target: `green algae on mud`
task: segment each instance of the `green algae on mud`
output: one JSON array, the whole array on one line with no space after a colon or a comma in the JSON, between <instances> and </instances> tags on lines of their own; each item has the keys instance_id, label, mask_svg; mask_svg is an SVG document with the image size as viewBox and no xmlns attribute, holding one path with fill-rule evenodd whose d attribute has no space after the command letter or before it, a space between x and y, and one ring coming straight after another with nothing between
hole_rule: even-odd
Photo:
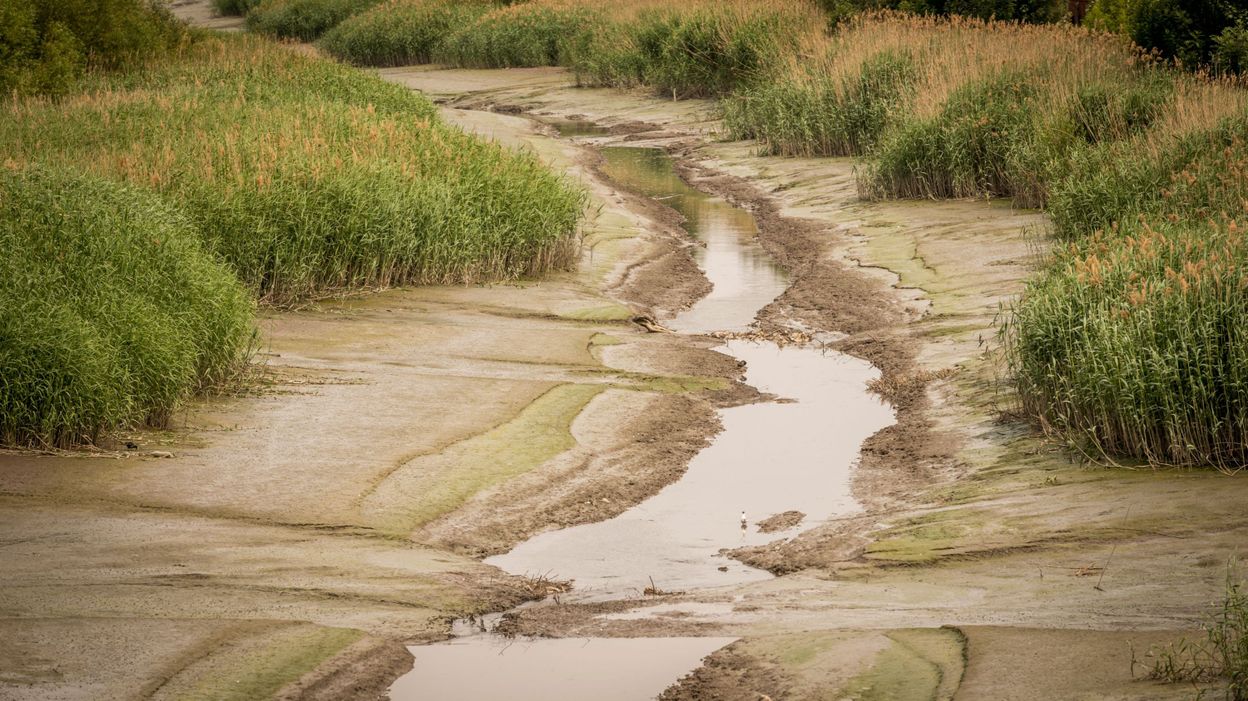
<instances>
[{"instance_id":1,"label":"green algae on mud","mask_svg":"<svg viewBox=\"0 0 1248 701\"><path fill-rule=\"evenodd\" d=\"M842 694L857 701L951 701L961 682L966 656L966 638L957 628L909 629L895 630L885 633L892 643L877 656L868 669L846 683Z\"/></svg>"},{"instance_id":2,"label":"green algae on mud","mask_svg":"<svg viewBox=\"0 0 1248 701\"><path fill-rule=\"evenodd\" d=\"M340 628L326 628L309 624L289 623L261 629L252 635L234 640L178 671L152 694L153 699L185 699L208 698L224 701L246 701L273 697L284 687L296 681L363 637L362 631Z\"/></svg>"},{"instance_id":3,"label":"green algae on mud","mask_svg":"<svg viewBox=\"0 0 1248 701\"><path fill-rule=\"evenodd\" d=\"M576 444L571 432L572 422L589 401L606 389L601 385L564 384L553 387L524 408L513 418L493 429L438 451L435 461L436 467L411 474L410 463L387 475L362 498L361 508L368 510L370 503L376 499L393 500L394 493L419 495L418 505L389 515L383 528L394 533L409 532L455 510L474 494L503 483L536 467Z\"/></svg>"}]
</instances>

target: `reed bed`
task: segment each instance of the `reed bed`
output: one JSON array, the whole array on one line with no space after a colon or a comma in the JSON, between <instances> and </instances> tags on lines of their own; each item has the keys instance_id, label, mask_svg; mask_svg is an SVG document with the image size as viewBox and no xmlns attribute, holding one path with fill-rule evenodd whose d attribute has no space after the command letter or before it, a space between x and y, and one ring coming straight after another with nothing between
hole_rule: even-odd
<instances>
[{"instance_id":1,"label":"reed bed","mask_svg":"<svg viewBox=\"0 0 1248 701\"><path fill-rule=\"evenodd\" d=\"M412 44L421 48L409 56L422 61L427 51L436 62L465 67L506 67L560 65L571 67L583 84L625 87L643 85L674 97L706 97L726 95L738 87L774 76L788 54L800 53L826 27L826 18L815 5L804 0L728 1L695 0L679 4L658 0L629 0L605 6L572 0L537 0L491 9L449 31L442 0L400 0L379 6L341 26L342 33L351 35L355 50L329 36L323 46L335 55L360 64L379 65L396 62L396 53L379 47Z\"/></svg>"},{"instance_id":2,"label":"reed bed","mask_svg":"<svg viewBox=\"0 0 1248 701\"><path fill-rule=\"evenodd\" d=\"M1242 219L1218 219L1197 227L1146 218L1117 232L1094 234L1059 251L1052 266L1030 283L1012 322L1015 370L1024 409L1041 420L1043 427L1093 458L1137 457L1155 464L1210 465L1236 470L1248 457L1248 248L1244 242Z\"/></svg>"},{"instance_id":3,"label":"reed bed","mask_svg":"<svg viewBox=\"0 0 1248 701\"><path fill-rule=\"evenodd\" d=\"M435 51L435 61L450 65L479 68L499 68L567 65L570 60L569 45L577 37L605 21L605 14L601 9L568 2L526 2L520 4L498 7L450 33Z\"/></svg>"},{"instance_id":4,"label":"reed bed","mask_svg":"<svg viewBox=\"0 0 1248 701\"><path fill-rule=\"evenodd\" d=\"M240 280L264 303L283 305L341 290L424 283L456 283L504 279L572 267L576 256L576 226L583 207L583 193L549 171L533 155L513 152L439 123L428 100L368 75L249 38L209 40L168 65L120 80L104 80L93 90L62 101L26 100L8 103L0 119L0 140L11 163L56 163L149 189L176 201L194 221L208 246L232 267Z\"/></svg>"},{"instance_id":5,"label":"reed bed","mask_svg":"<svg viewBox=\"0 0 1248 701\"><path fill-rule=\"evenodd\" d=\"M774 78L788 56L805 53L807 45L821 36L827 20L813 4L799 0L772 0L763 3L738 0L715 2L695 0L679 4L638 1L613 8L611 21L591 26L573 40L568 61L582 83L590 85L627 86L644 85L672 98L719 97Z\"/></svg>"},{"instance_id":6,"label":"reed bed","mask_svg":"<svg viewBox=\"0 0 1248 701\"><path fill-rule=\"evenodd\" d=\"M492 3L457 0L389 0L342 22L325 34L319 42L319 47L331 55L354 64L370 66L394 66L430 62L436 50L459 29L470 24L493 7Z\"/></svg>"},{"instance_id":7,"label":"reed bed","mask_svg":"<svg viewBox=\"0 0 1248 701\"><path fill-rule=\"evenodd\" d=\"M253 303L228 268L205 249L192 222L155 194L99 178L44 167L16 168L11 164L0 172L0 296L0 444L60 447L95 441L114 426L144 423L160 426L185 399L196 392L228 382L245 363L251 346Z\"/></svg>"},{"instance_id":8,"label":"reed bed","mask_svg":"<svg viewBox=\"0 0 1248 701\"><path fill-rule=\"evenodd\" d=\"M1104 187L1105 192L1130 192L1144 180L1156 189L1126 209L1139 211L1089 235L1077 237L1056 253L1053 264L1027 287L1005 332L1023 406L1045 429L1095 457L1128 456L1162 464L1212 465L1231 472L1248 463L1248 314L1248 250L1243 237L1248 221L1248 119L1237 119L1197 136L1190 136L1161 162L1146 163L1140 169L1157 177L1128 176L1131 188Z\"/></svg>"},{"instance_id":9,"label":"reed bed","mask_svg":"<svg viewBox=\"0 0 1248 701\"><path fill-rule=\"evenodd\" d=\"M246 25L249 30L277 37L313 41L343 21L378 4L382 0L261 0L257 5L243 0L238 6L246 18Z\"/></svg>"}]
</instances>

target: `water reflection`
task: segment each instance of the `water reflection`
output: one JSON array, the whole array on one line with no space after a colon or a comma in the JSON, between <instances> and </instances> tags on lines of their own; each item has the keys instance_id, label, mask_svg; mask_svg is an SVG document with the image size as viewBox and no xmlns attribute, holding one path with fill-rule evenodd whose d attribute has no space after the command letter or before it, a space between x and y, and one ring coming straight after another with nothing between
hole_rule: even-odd
<instances>
[{"instance_id":1,"label":"water reflection","mask_svg":"<svg viewBox=\"0 0 1248 701\"><path fill-rule=\"evenodd\" d=\"M633 190L651 197L674 209L684 217L686 230L705 245L694 249L695 260L714 286L710 294L666 325L676 330L691 333L744 330L752 323L757 313L785 290L790 279L757 242L757 222L748 211L733 206L721 198L709 196L689 186L675 172L671 158L659 149L614 147L602 149L606 160L604 170L612 179Z\"/></svg>"}]
</instances>

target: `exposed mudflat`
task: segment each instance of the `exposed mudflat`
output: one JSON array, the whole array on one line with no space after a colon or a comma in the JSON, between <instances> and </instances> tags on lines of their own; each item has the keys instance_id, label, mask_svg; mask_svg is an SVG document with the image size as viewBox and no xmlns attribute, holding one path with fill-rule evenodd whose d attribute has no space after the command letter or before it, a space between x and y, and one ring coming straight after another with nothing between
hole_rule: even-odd
<instances>
[{"instance_id":1,"label":"exposed mudflat","mask_svg":"<svg viewBox=\"0 0 1248 701\"><path fill-rule=\"evenodd\" d=\"M596 124L600 129L582 140L663 148L673 155L690 184L749 208L759 223L761 244L793 275L789 288L762 315L764 332L793 326L844 335L833 347L871 361L884 373L875 388L897 408L897 423L868 438L852 488L863 512L810 528L797 537L735 552L745 563L789 575L724 591L661 598L689 604L688 613L638 600L636 611L656 610L650 617L619 619L617 609L599 604L525 607L508 616L509 631L560 636L730 634L744 637L670 694L677 698L704 682L744 691L739 698L804 698L838 689L857 699L899 697L852 689L896 667L886 652L864 654L858 667L803 653L802 639L817 648L847 637L869 652L868 635L854 630L976 626L1005 640L1043 639L1034 629L1066 631L1057 651L1006 661L969 643L975 632L954 641L969 656L961 698L1187 698L1191 690L1135 680L1120 651L1177 638L1199 625L1207 605L1219 597L1227 563L1248 526L1241 508L1248 486L1240 479L1210 472L1110 469L1075 462L1020 423L1001 418L1013 405L999 377L993 320L1028 275L1044 242L1044 215L994 202L859 202L850 160L757 157L751 144L718 142L712 105L694 101L674 103L637 92L552 87L560 70L538 68L523 74L424 69L384 71L392 79L448 97L462 80L478 89L450 103ZM943 697L941 682L915 690L916 698ZM1057 683L1058 677L1084 679L1072 686Z\"/></svg>"},{"instance_id":2,"label":"exposed mudflat","mask_svg":"<svg viewBox=\"0 0 1248 701\"><path fill-rule=\"evenodd\" d=\"M642 315L666 324L713 291L696 264L713 253L692 242L675 210L614 183L598 149L626 145L666 150L689 186L750 210L760 244L785 272L787 288L759 314L759 339L783 339L796 327L880 371L872 387L896 409L896 423L868 437L845 494L858 508L828 520L825 499L783 500L748 516L751 535L729 562L781 575L708 590L607 602L555 601L514 610L501 623L507 632L561 638L717 637L672 676L689 672L664 698L1189 699L1192 689L1132 679L1130 654L1192 631L1223 585L1227 563L1248 536L1248 481L1201 471L1107 469L1077 462L1004 415L1013 406L998 377L993 318L1022 284L1043 241L1044 216L991 202L859 202L850 160L759 158L749 143L720 142L713 104L618 91L578 89L561 69L469 71L415 67L381 74L446 101L445 119L506 143L531 149L588 188L592 202L580 272L516 285L392 290L265 317L265 382L245 396L207 400L189 409L172 431L127 436L139 449L94 455L0 454L0 698L363 698L380 696L413 662L405 645L444 639L455 617L506 610L552 589L481 562L541 533L619 518L682 478L735 412L769 406L718 338L650 332L629 320ZM763 538L754 523L791 509L807 514L794 529ZM174 8L208 18L203 0ZM582 122L562 137L547 122Z\"/></svg>"}]
</instances>

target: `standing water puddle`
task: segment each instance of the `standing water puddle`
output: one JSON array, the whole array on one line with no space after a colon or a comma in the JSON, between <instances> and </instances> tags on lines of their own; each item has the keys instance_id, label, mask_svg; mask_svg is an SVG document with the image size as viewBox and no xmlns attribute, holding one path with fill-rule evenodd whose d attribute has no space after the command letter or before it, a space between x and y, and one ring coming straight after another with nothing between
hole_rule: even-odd
<instances>
[{"instance_id":1,"label":"standing water puddle","mask_svg":"<svg viewBox=\"0 0 1248 701\"><path fill-rule=\"evenodd\" d=\"M867 382L879 374L868 362L834 352L762 342L731 340L718 350L747 363L746 382L783 400L721 410L724 430L691 461L686 475L653 497L612 519L541 534L486 562L516 574L545 574L574 581L575 589L564 599L603 600L636 596L651 582L666 591L684 591L769 579L771 575L723 556L721 550L770 542L858 509L850 491L851 470L863 440L894 421L893 411L867 390ZM390 688L392 699L471 699L496 697L566 698L650 699L731 639L693 638L508 640L496 635L475 635L439 645L411 647L416 668ZM714 286L710 294L666 324L682 333L747 330L759 311L786 290L788 277L758 245L756 221L748 212L691 188L676 175L670 159L660 149L605 147L606 173L620 184L670 206L686 218L685 228L704 245L694 250L696 260ZM807 515L797 527L778 533L760 533L754 522L791 509ZM740 523L743 510L750 524Z\"/></svg>"}]
</instances>

